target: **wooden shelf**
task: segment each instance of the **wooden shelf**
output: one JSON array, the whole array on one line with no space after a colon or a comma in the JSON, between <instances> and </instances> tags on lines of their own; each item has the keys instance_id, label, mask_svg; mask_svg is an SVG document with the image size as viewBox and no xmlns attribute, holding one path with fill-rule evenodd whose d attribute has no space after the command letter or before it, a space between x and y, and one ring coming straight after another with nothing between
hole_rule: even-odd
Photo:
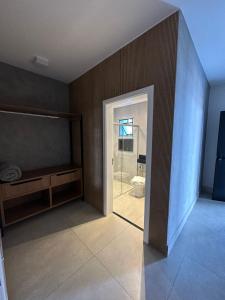
<instances>
[{"instance_id":1,"label":"wooden shelf","mask_svg":"<svg viewBox=\"0 0 225 300\"><path fill-rule=\"evenodd\" d=\"M25 106L21 106L4 104L0 104L0 112L2 112L16 114L30 115L37 116L53 118L60 118L72 120L80 120L82 115L78 114L63 112L57 112L55 111L42 109L37 107Z\"/></svg>"},{"instance_id":2,"label":"wooden shelf","mask_svg":"<svg viewBox=\"0 0 225 300\"><path fill-rule=\"evenodd\" d=\"M35 215L39 214L50 209L50 205L48 204L46 200L40 199L31 202L25 203L24 203L20 205L5 209L4 213L5 215L5 225L7 226L23 220Z\"/></svg>"},{"instance_id":3,"label":"wooden shelf","mask_svg":"<svg viewBox=\"0 0 225 300\"><path fill-rule=\"evenodd\" d=\"M52 202L52 206L54 207L62 205L73 200L77 199L81 197L81 193L79 193L75 191L70 190L68 191L64 191L58 192L53 195Z\"/></svg>"},{"instance_id":4,"label":"wooden shelf","mask_svg":"<svg viewBox=\"0 0 225 300\"><path fill-rule=\"evenodd\" d=\"M82 195L81 176L79 179L72 182L69 182L65 184L60 184L57 186L52 187L52 206L58 206L73 200L81 197Z\"/></svg>"},{"instance_id":5,"label":"wooden shelf","mask_svg":"<svg viewBox=\"0 0 225 300\"><path fill-rule=\"evenodd\" d=\"M0 184L0 197L2 226L5 227L58 206L78 198L82 198L82 169L72 165L68 166L63 166L25 172L20 180L10 183L4 183Z\"/></svg>"},{"instance_id":6,"label":"wooden shelf","mask_svg":"<svg viewBox=\"0 0 225 300\"><path fill-rule=\"evenodd\" d=\"M49 175L49 176L62 173L64 172L77 170L80 169L78 166L74 165L63 165L61 166L51 167L34 170L28 171L24 171L22 176L23 177L18 180L14 182L13 183L13 184L18 183L32 179L34 179Z\"/></svg>"}]
</instances>

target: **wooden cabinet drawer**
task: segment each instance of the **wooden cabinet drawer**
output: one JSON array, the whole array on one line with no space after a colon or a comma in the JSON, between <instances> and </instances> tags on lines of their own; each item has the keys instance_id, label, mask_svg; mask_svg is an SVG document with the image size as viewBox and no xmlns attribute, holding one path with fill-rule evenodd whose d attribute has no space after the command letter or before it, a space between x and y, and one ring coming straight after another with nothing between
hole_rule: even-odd
<instances>
[{"instance_id":1,"label":"wooden cabinet drawer","mask_svg":"<svg viewBox=\"0 0 225 300\"><path fill-rule=\"evenodd\" d=\"M56 186L62 185L68 183L81 179L81 174L80 170L76 170L78 171L74 171L58 174L51 176L51 184L53 187Z\"/></svg>"},{"instance_id":2,"label":"wooden cabinet drawer","mask_svg":"<svg viewBox=\"0 0 225 300\"><path fill-rule=\"evenodd\" d=\"M40 191L46 189L48 189L50 184L50 178L46 176L47 177L44 177L38 178L23 182L17 182L8 184L3 184L2 186L2 190L3 200L6 199L10 199L22 196L35 192Z\"/></svg>"}]
</instances>

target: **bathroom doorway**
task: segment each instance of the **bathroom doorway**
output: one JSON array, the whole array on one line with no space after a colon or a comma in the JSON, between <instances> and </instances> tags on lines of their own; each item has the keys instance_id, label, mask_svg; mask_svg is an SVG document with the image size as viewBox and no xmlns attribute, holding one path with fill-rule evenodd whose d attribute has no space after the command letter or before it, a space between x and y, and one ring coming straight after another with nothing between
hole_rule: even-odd
<instances>
[{"instance_id":1,"label":"bathroom doorway","mask_svg":"<svg viewBox=\"0 0 225 300\"><path fill-rule=\"evenodd\" d=\"M136 103L113 108L113 158L112 162L113 166L113 212L143 230L144 228L144 212L145 190L146 168L147 133L147 95L144 95L136 100Z\"/></svg>"},{"instance_id":2,"label":"bathroom doorway","mask_svg":"<svg viewBox=\"0 0 225 300\"><path fill-rule=\"evenodd\" d=\"M143 89L114 98L103 101L104 139L104 211L105 215L112 213L116 214L140 229L144 231L144 240L148 243L150 207L151 165L152 139L153 111L153 86Z\"/></svg>"}]
</instances>

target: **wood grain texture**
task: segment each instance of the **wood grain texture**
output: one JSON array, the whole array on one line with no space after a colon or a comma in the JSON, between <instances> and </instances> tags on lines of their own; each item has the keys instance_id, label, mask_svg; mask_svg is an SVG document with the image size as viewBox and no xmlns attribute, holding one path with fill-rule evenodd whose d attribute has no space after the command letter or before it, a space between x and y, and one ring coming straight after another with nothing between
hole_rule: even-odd
<instances>
[{"instance_id":1,"label":"wood grain texture","mask_svg":"<svg viewBox=\"0 0 225 300\"><path fill-rule=\"evenodd\" d=\"M102 166L103 162L102 123L102 101L106 99L139 89L150 85L154 85L154 110L153 133L152 171L151 188L150 233L150 243L165 253L167 252L167 232L169 197L170 175L172 143L173 119L175 90L178 24L179 15L177 12L126 46L75 81L70 86L70 92L71 110L75 113L82 113L84 120L84 193L85 199L97 208L103 210L103 170Z\"/></svg>"},{"instance_id":2,"label":"wood grain texture","mask_svg":"<svg viewBox=\"0 0 225 300\"><path fill-rule=\"evenodd\" d=\"M83 155L84 159L83 163L84 181L84 198L98 209L102 211L103 205L103 123L102 100L120 95L120 52L118 52L97 66L93 69L82 76L80 79L73 82L70 87L71 107L71 111L81 113L83 121ZM79 149L79 144L75 146ZM76 159L73 160L77 163Z\"/></svg>"},{"instance_id":3,"label":"wood grain texture","mask_svg":"<svg viewBox=\"0 0 225 300\"><path fill-rule=\"evenodd\" d=\"M151 176L151 199L150 222L150 240L153 245L159 248L164 252L167 252L166 246L167 240L167 228L169 200L170 178L172 147L173 119L175 91L177 47L178 25L178 15L175 14L146 33L121 50L121 62L122 94L145 87L145 86L154 85L154 102L153 125L152 165ZM160 242L164 246L159 246Z\"/></svg>"},{"instance_id":4,"label":"wood grain texture","mask_svg":"<svg viewBox=\"0 0 225 300\"><path fill-rule=\"evenodd\" d=\"M51 209L56 206L58 206L78 198L82 198L82 170L72 165L70 166L65 166L48 168L26 172L20 180L9 183L0 183L0 197L1 219L1 226L5 227Z\"/></svg>"}]
</instances>

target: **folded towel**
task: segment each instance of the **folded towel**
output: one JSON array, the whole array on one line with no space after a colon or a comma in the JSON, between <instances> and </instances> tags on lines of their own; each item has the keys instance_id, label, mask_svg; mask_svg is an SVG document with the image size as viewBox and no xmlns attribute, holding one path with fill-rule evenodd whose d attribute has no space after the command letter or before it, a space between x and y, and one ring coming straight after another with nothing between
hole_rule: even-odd
<instances>
[{"instance_id":1,"label":"folded towel","mask_svg":"<svg viewBox=\"0 0 225 300\"><path fill-rule=\"evenodd\" d=\"M4 182L10 182L15 181L21 178L22 177L22 173L21 169L17 166L12 164L2 163L4 164L0 164L0 180Z\"/></svg>"}]
</instances>

